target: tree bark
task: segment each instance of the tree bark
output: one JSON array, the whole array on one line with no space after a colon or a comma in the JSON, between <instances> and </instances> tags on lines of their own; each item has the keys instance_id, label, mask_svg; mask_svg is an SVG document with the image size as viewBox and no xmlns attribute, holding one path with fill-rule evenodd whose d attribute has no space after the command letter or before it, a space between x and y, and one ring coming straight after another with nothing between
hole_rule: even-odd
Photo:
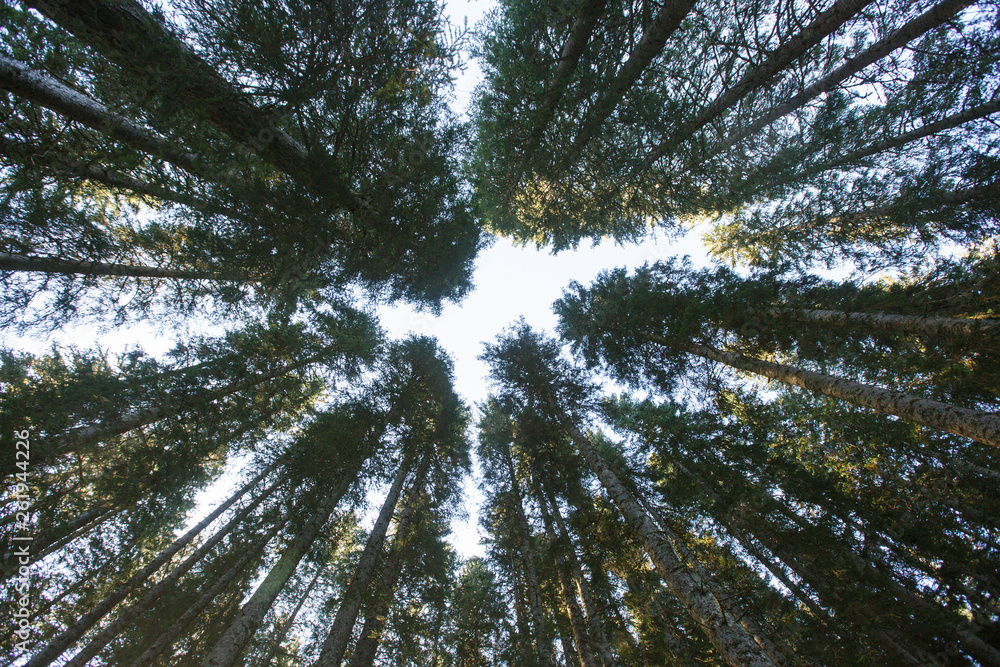
<instances>
[{"instance_id":1,"label":"tree bark","mask_svg":"<svg viewBox=\"0 0 1000 667\"><path fill-rule=\"evenodd\" d=\"M156 156L195 175L204 176L204 171L198 163L198 155L176 147L164 136L152 130L140 126L120 115L112 112L103 104L66 86L43 72L31 69L27 64L0 55L0 87L53 111L67 119L89 127L118 140L142 152Z\"/></svg>"},{"instance_id":2,"label":"tree bark","mask_svg":"<svg viewBox=\"0 0 1000 667\"><path fill-rule=\"evenodd\" d=\"M539 396L548 405L602 484L630 527L635 530L664 582L695 622L699 625L725 662L733 667L774 667L774 663L740 623L738 619L722 605L698 574L679 560L662 532L596 450L549 395Z\"/></svg>"},{"instance_id":3,"label":"tree bark","mask_svg":"<svg viewBox=\"0 0 1000 667\"><path fill-rule=\"evenodd\" d=\"M357 470L345 470L338 483L334 485L285 550L225 632L202 662L202 667L217 667L233 665L237 663L245 647L259 628L264 618L303 558L312 546L356 476Z\"/></svg>"},{"instance_id":4,"label":"tree bark","mask_svg":"<svg viewBox=\"0 0 1000 667\"><path fill-rule=\"evenodd\" d=\"M321 575L324 571L324 567L317 567L316 573L305 591L300 597L296 605L287 619L282 625L270 642L271 646L266 656L258 665L258 667L271 667L273 660L289 631L293 625L298 614L308 599L319 580Z\"/></svg>"},{"instance_id":5,"label":"tree bark","mask_svg":"<svg viewBox=\"0 0 1000 667\"><path fill-rule=\"evenodd\" d=\"M119 614L117 618L106 626L86 644L72 660L66 663L67 667L83 667L142 613L166 590L177 582L183 574L189 570L227 535L231 532L283 483L285 477L280 477L212 536L166 576L145 592L143 596ZM33 667L43 667L50 664L52 659L29 664Z\"/></svg>"},{"instance_id":6,"label":"tree bark","mask_svg":"<svg viewBox=\"0 0 1000 667\"><path fill-rule=\"evenodd\" d=\"M874 0L838 0L832 7L817 16L815 20L771 54L762 64L746 73L738 82L725 91L694 118L662 141L644 160L641 166L631 172L625 180L630 180L647 171L660 159L688 140L696 132L718 117L746 95L766 84L784 68L837 30Z\"/></svg>"},{"instance_id":7,"label":"tree bark","mask_svg":"<svg viewBox=\"0 0 1000 667\"><path fill-rule=\"evenodd\" d=\"M206 63L188 46L173 36L135 0L32 0L27 3L125 70L141 76L155 72L162 80L175 102L196 110L215 127L235 141L252 147L263 157L279 169L319 192L337 207L353 211L363 204L351 192L345 179L327 169L317 169L311 162L305 148L275 125L274 119L251 104L245 96Z\"/></svg>"},{"instance_id":8,"label":"tree bark","mask_svg":"<svg viewBox=\"0 0 1000 667\"><path fill-rule=\"evenodd\" d=\"M645 29L640 41L610 83L605 93L601 95L588 110L567 155L562 161L561 172L576 163L586 146L593 138L600 128L655 57L659 55L668 40L694 6L696 0L666 0L651 22Z\"/></svg>"},{"instance_id":9,"label":"tree bark","mask_svg":"<svg viewBox=\"0 0 1000 667\"><path fill-rule=\"evenodd\" d=\"M27 664L31 667L38 665L47 665L57 658L97 623L119 603L167 562L179 551L187 545L199 534L269 474L279 464L275 462L242 487L227 500L186 533L175 541L152 560L82 616L72 625L49 642L43 650L35 654Z\"/></svg>"},{"instance_id":10,"label":"tree bark","mask_svg":"<svg viewBox=\"0 0 1000 667\"><path fill-rule=\"evenodd\" d=\"M798 94L760 116L749 125L736 132L716 147L702 159L707 160L725 151L761 130L782 117L798 109L814 98L837 87L840 83L930 30L944 24L960 11L973 4L976 0L944 0L848 61L826 76L808 86Z\"/></svg>"},{"instance_id":11,"label":"tree bark","mask_svg":"<svg viewBox=\"0 0 1000 667\"><path fill-rule=\"evenodd\" d=\"M209 271L180 270L151 266L110 263L82 260L73 260L54 257L19 255L0 253L0 271L42 272L69 275L87 275L113 277L136 277L187 280L205 280L222 281L229 280Z\"/></svg>"},{"instance_id":12,"label":"tree bark","mask_svg":"<svg viewBox=\"0 0 1000 667\"><path fill-rule=\"evenodd\" d=\"M132 662L130 667L145 667L153 663L160 654L171 646L179 634L209 606L214 600L246 567L249 562L259 556L264 548L288 521L290 513L286 512L282 519L273 526L260 538L249 547L226 572L223 576L216 580L168 628L158 636L136 660Z\"/></svg>"},{"instance_id":13,"label":"tree bark","mask_svg":"<svg viewBox=\"0 0 1000 667\"><path fill-rule=\"evenodd\" d=\"M377 561L385 541L386 533L414 459L414 453L407 452L398 470L367 541L357 566L348 585L345 589L335 618L327 637L323 643L321 652L313 667L339 667L343 660L365 593L370 586ZM429 455L425 454L414 479L414 486L421 484L431 461Z\"/></svg>"},{"instance_id":14,"label":"tree bark","mask_svg":"<svg viewBox=\"0 0 1000 667\"><path fill-rule=\"evenodd\" d=\"M785 308L771 308L766 314L772 316L810 324L833 324L844 325L856 330L911 334L934 338L959 337L968 338L983 334L990 334L1000 330L1000 320L965 318L902 315L882 312L849 312L832 310Z\"/></svg>"},{"instance_id":15,"label":"tree bark","mask_svg":"<svg viewBox=\"0 0 1000 667\"><path fill-rule=\"evenodd\" d=\"M920 425L946 431L991 445L1000 446L1000 415L961 407L815 372L753 358L696 343L672 342L660 336L649 334L641 334L649 341L671 347L748 372L802 388L879 412L893 415Z\"/></svg>"}]
</instances>

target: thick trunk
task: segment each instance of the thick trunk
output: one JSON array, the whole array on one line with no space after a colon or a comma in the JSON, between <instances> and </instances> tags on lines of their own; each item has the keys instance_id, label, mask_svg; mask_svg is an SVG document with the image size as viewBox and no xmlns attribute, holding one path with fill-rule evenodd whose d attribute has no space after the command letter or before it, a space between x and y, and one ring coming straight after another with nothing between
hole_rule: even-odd
<instances>
[{"instance_id":1,"label":"thick trunk","mask_svg":"<svg viewBox=\"0 0 1000 667\"><path fill-rule=\"evenodd\" d=\"M585 577L580 563L575 552L575 547L563 518L554 497L548 492L547 498L556 527L567 554L568 563L579 594L582 601L590 636L596 646L602 663L606 667L615 667L615 659L602 624L603 615L597 608L590 591L590 587Z\"/></svg>"},{"instance_id":2,"label":"thick trunk","mask_svg":"<svg viewBox=\"0 0 1000 667\"><path fill-rule=\"evenodd\" d=\"M782 117L800 108L821 94L833 90L845 80L854 75L930 30L944 24L960 11L971 5L976 0L944 0L891 34L879 41L826 76L808 86L798 94L760 116L749 125L742 128L711 151L704 159L708 159L725 151L761 130Z\"/></svg>"},{"instance_id":3,"label":"thick trunk","mask_svg":"<svg viewBox=\"0 0 1000 667\"><path fill-rule=\"evenodd\" d=\"M134 277L188 280L209 280L218 281L227 279L208 271L179 270L153 266L110 263L93 261L64 259L56 257L17 255L0 253L0 271L42 272L69 275L85 275L115 277Z\"/></svg>"},{"instance_id":4,"label":"thick trunk","mask_svg":"<svg viewBox=\"0 0 1000 667\"><path fill-rule=\"evenodd\" d=\"M534 629L534 642L538 663L543 667L552 667L556 664L552 653L544 616L538 579L535 554L531 539L530 528L522 504L522 494L509 448L504 446L502 452L511 482L512 503L517 523L517 530L521 545L522 558L530 612Z\"/></svg>"},{"instance_id":5,"label":"thick trunk","mask_svg":"<svg viewBox=\"0 0 1000 667\"><path fill-rule=\"evenodd\" d=\"M712 102L691 121L672 133L646 157L641 166L630 174L627 181L648 170L660 159L685 142L699 130L717 118L749 93L763 86L792 62L806 54L809 50L837 30L874 0L838 0L833 6L816 17L814 21L776 50L760 65L745 74L741 79Z\"/></svg>"},{"instance_id":6,"label":"thick trunk","mask_svg":"<svg viewBox=\"0 0 1000 667\"><path fill-rule=\"evenodd\" d=\"M557 538L553 526L553 522L546 499L540 490L536 488L536 498L539 504L547 539L550 543L555 557L557 575L565 608L572 632L580 667L598 667L601 663L595 658L588 625L580 606L567 558L563 550L566 545Z\"/></svg>"},{"instance_id":7,"label":"thick trunk","mask_svg":"<svg viewBox=\"0 0 1000 667\"><path fill-rule=\"evenodd\" d=\"M695 5L695 0L666 0L649 25L645 29L641 39L626 61L618 71L606 90L589 109L567 155L562 161L563 169L571 167L579 158L585 148L653 59L660 54L669 38L678 28L683 20Z\"/></svg>"},{"instance_id":8,"label":"thick trunk","mask_svg":"<svg viewBox=\"0 0 1000 667\"><path fill-rule=\"evenodd\" d=\"M131 663L131 667L145 667L153 663L163 651L169 648L188 625L197 618L236 577L241 574L250 562L258 557L264 548L286 523L290 515L286 512L282 519L273 526L260 538L249 546L231 567L208 587L170 626L156 638L136 660Z\"/></svg>"},{"instance_id":9,"label":"thick trunk","mask_svg":"<svg viewBox=\"0 0 1000 667\"><path fill-rule=\"evenodd\" d=\"M259 628L265 616L305 555L314 543L336 507L350 486L355 471L345 471L339 482L331 489L293 540L287 546L278 560L247 602L243 606L235 619L203 661L201 667L214 667L229 666L236 663L247 644Z\"/></svg>"},{"instance_id":10,"label":"thick trunk","mask_svg":"<svg viewBox=\"0 0 1000 667\"><path fill-rule=\"evenodd\" d=\"M108 135L142 152L157 156L174 165L196 175L203 176L203 170L198 163L197 154L179 149L164 136L152 130L137 125L124 117L110 111L101 103L66 86L43 72L32 69L23 63L0 55L0 87L51 110L66 118Z\"/></svg>"},{"instance_id":11,"label":"thick trunk","mask_svg":"<svg viewBox=\"0 0 1000 667\"><path fill-rule=\"evenodd\" d=\"M244 95L205 62L189 47L178 40L137 2L130 0L35 0L27 3L125 70L141 77L155 71L161 80L161 88L170 94L175 104L188 107L235 141L251 147L280 170L311 186L339 208L357 210L362 203L352 194L343 178L327 169L318 169L312 164L304 147L275 125L274 118L252 105Z\"/></svg>"},{"instance_id":12,"label":"thick trunk","mask_svg":"<svg viewBox=\"0 0 1000 667\"><path fill-rule=\"evenodd\" d=\"M414 458L411 453L407 452L394 478L376 521L368 538L360 559L344 592L335 618L327 637L323 643L321 652L313 667L338 667L342 662L366 592L370 587L379 555L382 550L388 528L402 492L404 483L410 472ZM429 465L429 456L425 453L414 481L414 486L421 485Z\"/></svg>"},{"instance_id":13,"label":"thick trunk","mask_svg":"<svg viewBox=\"0 0 1000 667\"><path fill-rule=\"evenodd\" d=\"M559 418L564 428L608 493L630 527L636 531L662 579L691 617L701 628L727 664L733 667L774 667L774 663L732 613L720 605L710 589L697 573L680 561L662 531L644 510L586 438L549 396L544 396L545 400Z\"/></svg>"},{"instance_id":14,"label":"thick trunk","mask_svg":"<svg viewBox=\"0 0 1000 667\"><path fill-rule=\"evenodd\" d=\"M106 626L96 635L82 649L66 666L83 667L140 615L166 590L175 585L178 580L242 522L285 481L283 476L273 483L189 556L166 576L149 589L142 597L119 614L117 618ZM34 662L34 657L30 667L40 667L50 664L51 660Z\"/></svg>"},{"instance_id":15,"label":"thick trunk","mask_svg":"<svg viewBox=\"0 0 1000 667\"><path fill-rule=\"evenodd\" d=\"M879 312L849 312L830 310L783 308L770 309L767 314L800 322L825 325L830 324L844 325L856 330L914 334L930 338L945 337L972 337L982 334L1000 331L1000 320L902 315Z\"/></svg>"},{"instance_id":16,"label":"thick trunk","mask_svg":"<svg viewBox=\"0 0 1000 667\"><path fill-rule=\"evenodd\" d=\"M175 541L152 560L82 616L75 623L49 642L45 648L30 659L28 666L46 665L53 661L88 631L137 587L144 582L207 527L226 511L276 467L277 463L270 466L241 488L227 500L186 533Z\"/></svg>"},{"instance_id":17,"label":"thick trunk","mask_svg":"<svg viewBox=\"0 0 1000 667\"><path fill-rule=\"evenodd\" d=\"M660 336L646 335L647 340L679 349L745 371L802 388L879 412L893 415L920 425L946 431L991 445L1000 446L1000 415L961 407L832 376L753 358L695 343L672 343Z\"/></svg>"}]
</instances>

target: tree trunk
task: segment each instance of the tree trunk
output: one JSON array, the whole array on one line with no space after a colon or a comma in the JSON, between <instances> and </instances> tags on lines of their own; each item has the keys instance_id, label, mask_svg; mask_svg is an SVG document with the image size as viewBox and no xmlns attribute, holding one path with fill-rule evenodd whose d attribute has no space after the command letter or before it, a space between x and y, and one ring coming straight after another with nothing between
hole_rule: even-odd
<instances>
[{"instance_id":1,"label":"tree trunk","mask_svg":"<svg viewBox=\"0 0 1000 667\"><path fill-rule=\"evenodd\" d=\"M140 151L159 157L176 166L198 176L204 176L204 170L199 166L197 154L179 149L164 136L152 130L138 126L124 117L110 111L101 103L66 86L43 72L33 70L23 63L0 55L0 87L53 111L69 120L77 122L123 142Z\"/></svg>"},{"instance_id":2,"label":"tree trunk","mask_svg":"<svg viewBox=\"0 0 1000 667\"><path fill-rule=\"evenodd\" d=\"M242 487L227 500L128 579L82 616L75 623L49 642L44 649L32 657L28 664L32 667L36 665L47 665L57 658L97 623L136 588L144 582L221 515L253 488L277 466L275 462Z\"/></svg>"},{"instance_id":3,"label":"tree trunk","mask_svg":"<svg viewBox=\"0 0 1000 667\"><path fill-rule=\"evenodd\" d=\"M651 22L645 29L641 39L608 86L605 93L601 95L588 110L567 155L561 162L561 172L576 163L585 148L653 59L660 54L669 38L679 27L683 20L695 5L695 0L666 0Z\"/></svg>"},{"instance_id":4,"label":"tree trunk","mask_svg":"<svg viewBox=\"0 0 1000 667\"><path fill-rule=\"evenodd\" d=\"M153 663L160 654L171 646L181 632L205 610L214 600L246 567L251 560L257 558L265 547L288 521L290 512L286 512L282 519L269 529L263 536L249 546L225 574L211 584L199 598L194 602L132 663L130 667L145 667Z\"/></svg>"},{"instance_id":5,"label":"tree trunk","mask_svg":"<svg viewBox=\"0 0 1000 667\"><path fill-rule=\"evenodd\" d=\"M151 266L98 262L94 261L66 259L55 257L16 255L0 253L0 271L42 272L69 275L85 275L115 277L136 277L187 280L209 280L218 281L231 280L207 271L182 270Z\"/></svg>"},{"instance_id":6,"label":"tree trunk","mask_svg":"<svg viewBox=\"0 0 1000 667\"><path fill-rule=\"evenodd\" d=\"M324 571L324 567L317 567L316 572L313 578L303 594L300 597L296 605L287 619L282 625L270 642L271 646L266 656L258 665L258 667L271 667L273 661L289 631L293 626L296 618L299 612L304 605L319 580L321 575Z\"/></svg>"},{"instance_id":7,"label":"tree trunk","mask_svg":"<svg viewBox=\"0 0 1000 667\"><path fill-rule=\"evenodd\" d=\"M586 438L555 403L550 395L540 397L547 403L604 487L630 527L638 534L662 579L691 617L702 629L725 662L733 667L774 667L774 663L733 615L721 605L698 574L679 560L661 531Z\"/></svg>"},{"instance_id":8,"label":"tree trunk","mask_svg":"<svg viewBox=\"0 0 1000 667\"><path fill-rule=\"evenodd\" d=\"M546 497L549 503L552 515L561 540L565 547L570 568L583 604L590 635L596 645L604 667L615 667L615 659L602 624L603 615L596 607L579 561L576 556L574 545L554 497L550 492Z\"/></svg>"},{"instance_id":9,"label":"tree trunk","mask_svg":"<svg viewBox=\"0 0 1000 667\"><path fill-rule=\"evenodd\" d=\"M155 71L162 80L162 86L174 99L174 103L190 108L236 142L252 147L265 159L282 171L310 186L338 207L353 211L363 205L351 192L343 177L326 169L316 169L309 159L305 148L275 125L274 119L251 104L244 95L200 58L193 50L172 35L135 0L93 0L83 3L72 0L32 0L27 3L125 70L141 77Z\"/></svg>"},{"instance_id":10,"label":"tree trunk","mask_svg":"<svg viewBox=\"0 0 1000 667\"><path fill-rule=\"evenodd\" d=\"M642 334L647 340L678 349L751 373L786 383L879 412L894 415L920 425L946 431L991 445L1000 446L1000 415L969 409L832 376L753 358L695 343L672 343L661 336Z\"/></svg>"},{"instance_id":11,"label":"tree trunk","mask_svg":"<svg viewBox=\"0 0 1000 667\"><path fill-rule=\"evenodd\" d=\"M503 445L501 455L504 459L511 481L512 503L518 525L517 529L520 537L524 570L530 613L535 630L534 641L538 663L543 667L553 667L555 663L552 653L545 622L537 573L535 554L531 539L530 529L522 504L522 495L509 448Z\"/></svg>"},{"instance_id":12,"label":"tree trunk","mask_svg":"<svg viewBox=\"0 0 1000 667\"><path fill-rule=\"evenodd\" d=\"M849 312L829 310L786 308L784 307L770 309L766 314L808 324L835 324L844 325L859 331L873 331L912 334L933 338L958 337L969 338L980 335L1000 331L1000 319L983 319L903 315L879 312Z\"/></svg>"},{"instance_id":13,"label":"tree trunk","mask_svg":"<svg viewBox=\"0 0 1000 667\"><path fill-rule=\"evenodd\" d=\"M817 16L815 20L771 54L762 64L748 72L735 84L725 91L693 119L674 132L669 134L645 159L640 167L632 171L625 180L630 180L647 171L660 159L688 140L699 130L718 117L749 93L763 86L787 66L837 30L874 0L838 0L832 7Z\"/></svg>"},{"instance_id":14,"label":"tree trunk","mask_svg":"<svg viewBox=\"0 0 1000 667\"><path fill-rule=\"evenodd\" d=\"M117 618L106 626L86 644L72 660L67 663L67 667L83 667L140 615L166 590L172 586L206 554L210 551L227 535L239 525L266 499L284 482L283 476L273 483L203 544L166 576L145 592L143 596L119 614ZM51 663L54 658L37 661L33 658L28 664L32 667L43 667Z\"/></svg>"},{"instance_id":15,"label":"tree trunk","mask_svg":"<svg viewBox=\"0 0 1000 667\"><path fill-rule=\"evenodd\" d=\"M707 160L725 151L761 130L782 117L798 109L814 98L837 87L840 83L930 30L942 25L960 11L973 4L976 0L944 0L848 61L826 76L808 86L802 91L785 102L773 108L748 125L731 135L702 159Z\"/></svg>"},{"instance_id":16,"label":"tree trunk","mask_svg":"<svg viewBox=\"0 0 1000 667\"><path fill-rule=\"evenodd\" d=\"M259 628L264 618L305 555L310 549L357 474L357 469L345 470L339 481L328 491L325 497L275 564L208 655L202 662L202 667L226 667L236 664L245 647Z\"/></svg>"},{"instance_id":17,"label":"tree trunk","mask_svg":"<svg viewBox=\"0 0 1000 667\"><path fill-rule=\"evenodd\" d=\"M371 582L377 561L385 541L386 533L414 459L414 453L407 452L398 470L367 541L357 566L348 585L345 589L335 618L328 635L323 643L321 652L313 667L339 667L343 660L363 600ZM414 487L422 484L430 462L430 456L425 453L414 480Z\"/></svg>"}]
</instances>

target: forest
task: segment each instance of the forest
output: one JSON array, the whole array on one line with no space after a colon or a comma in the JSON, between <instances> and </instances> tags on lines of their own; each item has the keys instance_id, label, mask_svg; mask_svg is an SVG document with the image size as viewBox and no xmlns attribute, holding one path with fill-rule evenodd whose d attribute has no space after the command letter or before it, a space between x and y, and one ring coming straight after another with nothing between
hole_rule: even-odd
<instances>
[{"instance_id":1,"label":"forest","mask_svg":"<svg viewBox=\"0 0 1000 667\"><path fill-rule=\"evenodd\" d=\"M435 0L15 0L0 4L0 460L0 659L16 667L104 665L517 667L742 666L1000 667L1000 0L501 0L478 25L456 28ZM432 316L474 292L476 260L498 238L560 254L600 241L626 245L694 229L702 232L711 266L665 255L634 270L607 265L593 282L564 285L552 331L521 318L480 346L490 371L488 399L471 403L455 390L455 360L433 336L391 337L379 322L378 307L404 303ZM87 323L111 329L147 322L177 333L167 354L78 343L31 353L18 344ZM483 556L461 557L450 541L470 483L479 486ZM471 57L483 71L465 116L451 104L455 75Z\"/></svg>"}]
</instances>

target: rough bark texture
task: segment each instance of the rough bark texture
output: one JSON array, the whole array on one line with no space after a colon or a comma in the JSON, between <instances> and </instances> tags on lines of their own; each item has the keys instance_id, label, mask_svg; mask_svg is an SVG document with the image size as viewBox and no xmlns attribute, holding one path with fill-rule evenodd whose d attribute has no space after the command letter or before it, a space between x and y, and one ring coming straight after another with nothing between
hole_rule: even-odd
<instances>
[{"instance_id":1,"label":"rough bark texture","mask_svg":"<svg viewBox=\"0 0 1000 667\"><path fill-rule=\"evenodd\" d=\"M819 373L753 358L695 343L677 343L674 347L735 368L789 384L876 411L897 416L920 425L946 431L991 445L1000 446L1000 415L961 407ZM671 346L669 341L657 336L646 336L650 341Z\"/></svg>"},{"instance_id":2,"label":"rough bark texture","mask_svg":"<svg viewBox=\"0 0 1000 667\"><path fill-rule=\"evenodd\" d=\"M259 628L269 610L305 555L314 543L336 507L350 486L354 470L345 471L338 483L328 490L326 496L287 547L228 628L202 663L202 667L218 667L236 664L247 644Z\"/></svg>"},{"instance_id":3,"label":"rough bark texture","mask_svg":"<svg viewBox=\"0 0 1000 667\"><path fill-rule=\"evenodd\" d=\"M83 667L142 613L168 588L172 586L189 570L227 535L239 525L266 499L273 493L284 480L283 476L273 483L187 558L146 592L142 597L120 613L118 617L94 636L72 660L66 663L67 667ZM49 664L51 661L37 663L37 667Z\"/></svg>"},{"instance_id":4,"label":"rough bark texture","mask_svg":"<svg viewBox=\"0 0 1000 667\"><path fill-rule=\"evenodd\" d=\"M629 526L636 532L664 582L693 619L703 630L726 664L736 667L774 667L774 663L732 613L725 609L699 575L679 560L661 530L640 505L586 438L549 396L544 398L605 489Z\"/></svg>"},{"instance_id":5,"label":"rough bark texture","mask_svg":"<svg viewBox=\"0 0 1000 667\"><path fill-rule=\"evenodd\" d=\"M132 591L146 580L207 527L226 511L276 467L277 463L268 467L240 489L227 500L186 533L178 539L81 617L78 621L51 640L42 651L33 656L27 664L33 667L48 664L53 661L88 631Z\"/></svg>"},{"instance_id":6,"label":"rough bark texture","mask_svg":"<svg viewBox=\"0 0 1000 667\"><path fill-rule=\"evenodd\" d=\"M370 533L358 564L344 593L329 633L322 646L321 652L313 667L338 667L342 662L360 610L366 591L370 586L379 555L385 542L386 533L402 492L403 486L412 466L413 454L407 453L391 485L376 521ZM429 464L429 457L425 454L416 475L414 485L421 483Z\"/></svg>"},{"instance_id":7,"label":"rough bark texture","mask_svg":"<svg viewBox=\"0 0 1000 667\"><path fill-rule=\"evenodd\" d=\"M767 314L813 324L832 324L845 325L858 330L913 334L931 338L946 337L972 337L984 333L1000 331L1000 320L901 315L881 312L852 312L812 309L774 308Z\"/></svg>"},{"instance_id":8,"label":"rough bark texture","mask_svg":"<svg viewBox=\"0 0 1000 667\"><path fill-rule=\"evenodd\" d=\"M130 667L145 667L153 663L163 651L169 648L186 627L200 615L212 602L246 567L249 562L258 557L264 548L286 523L289 517L287 512L282 519L268 530L264 535L249 546L223 576L214 581L177 619L163 632L157 638L136 660L131 663Z\"/></svg>"},{"instance_id":9,"label":"rough bark texture","mask_svg":"<svg viewBox=\"0 0 1000 667\"><path fill-rule=\"evenodd\" d=\"M778 73L796 59L804 55L814 46L833 33L874 0L838 0L833 6L816 17L814 21L776 50L760 65L748 72L736 83L725 91L694 118L669 136L647 156L641 166L629 176L634 177L652 167L658 160L689 139L693 134L718 117L746 95L766 84Z\"/></svg>"},{"instance_id":10,"label":"rough bark texture","mask_svg":"<svg viewBox=\"0 0 1000 667\"><path fill-rule=\"evenodd\" d=\"M696 0L666 0L651 22L646 28L640 41L627 60L618 71L606 90L590 108L567 155L561 163L567 168L578 160L584 149L653 59L662 51L667 41L676 30L693 7Z\"/></svg>"},{"instance_id":11,"label":"rough bark texture","mask_svg":"<svg viewBox=\"0 0 1000 667\"><path fill-rule=\"evenodd\" d=\"M347 210L357 210L363 205L351 192L343 178L327 169L316 169L310 162L305 148L275 125L274 119L254 106L245 96L206 63L189 47L181 42L134 0L35 0L27 3L112 61L139 76L156 72L176 102L198 110L212 125L235 141L254 147L262 156L278 168L322 193L326 199Z\"/></svg>"},{"instance_id":12,"label":"rough bark texture","mask_svg":"<svg viewBox=\"0 0 1000 667\"><path fill-rule=\"evenodd\" d=\"M960 11L971 5L976 0L945 0L848 61L828 75L811 84L798 94L759 117L749 125L739 130L714 149L706 159L725 151L761 130L782 117L800 108L816 97L835 88L846 79L860 72L865 68L883 58L929 30L942 25Z\"/></svg>"},{"instance_id":13,"label":"rough bark texture","mask_svg":"<svg viewBox=\"0 0 1000 667\"><path fill-rule=\"evenodd\" d=\"M177 148L165 137L154 131L137 125L124 117L110 111L101 103L66 86L43 72L32 69L23 63L0 55L0 87L53 111L69 119L108 135L146 153L157 156L178 167L197 175L203 175L203 171L198 164L196 154Z\"/></svg>"}]
</instances>

